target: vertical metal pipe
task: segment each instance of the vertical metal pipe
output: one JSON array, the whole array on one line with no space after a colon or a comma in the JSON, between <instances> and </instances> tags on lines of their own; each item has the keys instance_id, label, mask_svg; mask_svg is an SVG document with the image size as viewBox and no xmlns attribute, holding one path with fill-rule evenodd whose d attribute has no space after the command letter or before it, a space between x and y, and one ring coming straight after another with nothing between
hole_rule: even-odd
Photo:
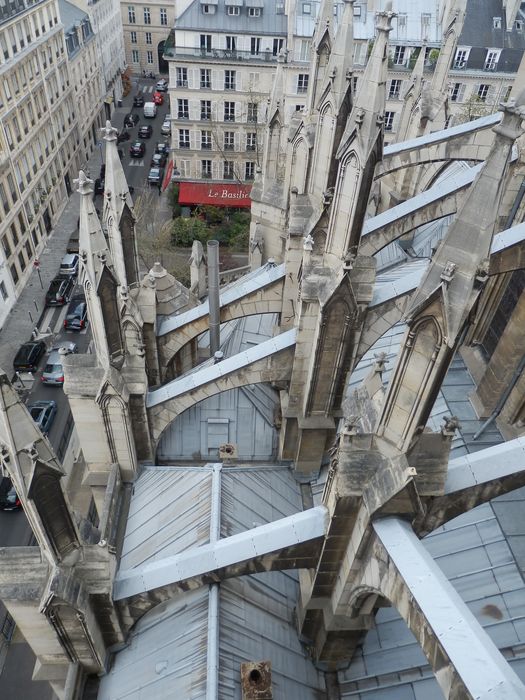
<instances>
[{"instance_id":1,"label":"vertical metal pipe","mask_svg":"<svg viewBox=\"0 0 525 700\"><path fill-rule=\"evenodd\" d=\"M210 342L210 358L220 349L220 312L219 289L219 245L218 241L212 240L207 242L208 281L209 322Z\"/></svg>"},{"instance_id":2,"label":"vertical metal pipe","mask_svg":"<svg viewBox=\"0 0 525 700\"><path fill-rule=\"evenodd\" d=\"M219 664L219 599L220 584L212 583L209 589L208 614L207 672L206 700L217 700L218 696ZM210 543L217 542L220 538L221 504L221 464L214 464L212 475L210 519Z\"/></svg>"}]
</instances>

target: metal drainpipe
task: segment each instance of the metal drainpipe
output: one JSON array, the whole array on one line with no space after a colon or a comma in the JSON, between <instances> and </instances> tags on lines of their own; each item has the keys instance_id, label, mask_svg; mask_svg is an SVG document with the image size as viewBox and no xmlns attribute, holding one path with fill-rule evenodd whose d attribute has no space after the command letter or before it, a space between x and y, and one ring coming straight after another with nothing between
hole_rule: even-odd
<instances>
[{"instance_id":1,"label":"metal drainpipe","mask_svg":"<svg viewBox=\"0 0 525 700\"><path fill-rule=\"evenodd\" d=\"M219 288L219 245L218 241L213 240L207 242L208 281L209 322L210 342L210 357L214 356L215 352L219 351L220 347L220 311Z\"/></svg>"},{"instance_id":2,"label":"metal drainpipe","mask_svg":"<svg viewBox=\"0 0 525 700\"><path fill-rule=\"evenodd\" d=\"M219 697L218 692L219 641L219 596L220 584L215 583L210 585L209 592L208 623L207 668L206 700L215 700ZM212 476L210 522L210 543L218 541L220 537L220 520L221 510L220 506L221 494L221 464L214 464Z\"/></svg>"},{"instance_id":3,"label":"metal drainpipe","mask_svg":"<svg viewBox=\"0 0 525 700\"><path fill-rule=\"evenodd\" d=\"M472 439L475 441L485 430L490 425L491 425L500 413L523 371L525 368L525 355L523 355L517 368L513 373L511 381L500 398L493 412L474 435Z\"/></svg>"}]
</instances>

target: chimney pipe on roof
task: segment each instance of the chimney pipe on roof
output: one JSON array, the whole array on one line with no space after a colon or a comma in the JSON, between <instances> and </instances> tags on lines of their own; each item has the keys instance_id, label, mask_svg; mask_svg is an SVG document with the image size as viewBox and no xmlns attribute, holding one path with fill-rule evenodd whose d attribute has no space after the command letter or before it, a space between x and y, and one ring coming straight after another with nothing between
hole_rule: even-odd
<instances>
[{"instance_id":1,"label":"chimney pipe on roof","mask_svg":"<svg viewBox=\"0 0 525 700\"><path fill-rule=\"evenodd\" d=\"M220 311L219 288L219 243L215 239L207 242L208 272L208 291L209 313L210 351L210 357L214 357L215 353L220 350Z\"/></svg>"}]
</instances>

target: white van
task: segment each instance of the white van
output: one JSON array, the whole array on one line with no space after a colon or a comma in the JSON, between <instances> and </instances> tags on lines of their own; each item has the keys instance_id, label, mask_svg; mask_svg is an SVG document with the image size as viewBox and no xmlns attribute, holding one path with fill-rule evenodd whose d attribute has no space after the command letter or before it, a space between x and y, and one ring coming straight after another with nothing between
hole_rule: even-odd
<instances>
[{"instance_id":1,"label":"white van","mask_svg":"<svg viewBox=\"0 0 525 700\"><path fill-rule=\"evenodd\" d=\"M156 115L157 111L157 107L155 103L153 102L146 102L144 105L143 110L143 114L145 118L154 118Z\"/></svg>"}]
</instances>

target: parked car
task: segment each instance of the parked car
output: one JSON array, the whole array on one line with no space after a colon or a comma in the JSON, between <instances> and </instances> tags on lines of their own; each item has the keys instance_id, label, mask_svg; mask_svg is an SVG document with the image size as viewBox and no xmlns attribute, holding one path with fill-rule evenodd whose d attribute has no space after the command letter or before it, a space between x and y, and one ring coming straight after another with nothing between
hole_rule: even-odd
<instances>
[{"instance_id":1,"label":"parked car","mask_svg":"<svg viewBox=\"0 0 525 700\"><path fill-rule=\"evenodd\" d=\"M148 177L148 181L150 185L155 185L160 186L162 182L164 176L164 172L163 168L156 167L152 167L149 172Z\"/></svg>"},{"instance_id":2,"label":"parked car","mask_svg":"<svg viewBox=\"0 0 525 700\"><path fill-rule=\"evenodd\" d=\"M155 146L155 153L162 153L168 155L169 153L169 143L165 142L157 142Z\"/></svg>"},{"instance_id":3,"label":"parked car","mask_svg":"<svg viewBox=\"0 0 525 700\"><path fill-rule=\"evenodd\" d=\"M151 119L156 117L157 111L157 106L154 101L149 101L151 102L145 102L143 109L143 114L145 118L149 118Z\"/></svg>"},{"instance_id":4,"label":"parked car","mask_svg":"<svg viewBox=\"0 0 525 700\"><path fill-rule=\"evenodd\" d=\"M143 157L145 153L145 144L142 142L137 141L133 143L130 147L130 156L135 158L139 157Z\"/></svg>"},{"instance_id":5,"label":"parked car","mask_svg":"<svg viewBox=\"0 0 525 700\"><path fill-rule=\"evenodd\" d=\"M164 135L170 135L171 133L171 122L169 117L166 117L161 127L161 133Z\"/></svg>"},{"instance_id":6,"label":"parked car","mask_svg":"<svg viewBox=\"0 0 525 700\"><path fill-rule=\"evenodd\" d=\"M71 277L67 276L57 276L50 284L49 288L46 294L45 302L46 306L57 306L64 305L69 302L75 283Z\"/></svg>"},{"instance_id":7,"label":"parked car","mask_svg":"<svg viewBox=\"0 0 525 700\"><path fill-rule=\"evenodd\" d=\"M157 167L157 168L165 166L167 158L166 154L162 153L154 153L152 157L151 164L152 167Z\"/></svg>"},{"instance_id":8,"label":"parked car","mask_svg":"<svg viewBox=\"0 0 525 700\"><path fill-rule=\"evenodd\" d=\"M48 434L57 412L57 403L52 400L41 400L28 404L27 407L31 416L44 435L48 435Z\"/></svg>"},{"instance_id":9,"label":"parked car","mask_svg":"<svg viewBox=\"0 0 525 700\"><path fill-rule=\"evenodd\" d=\"M95 179L94 187L94 191L95 195L102 194L104 194L105 184L105 180L100 178Z\"/></svg>"},{"instance_id":10,"label":"parked car","mask_svg":"<svg viewBox=\"0 0 525 700\"><path fill-rule=\"evenodd\" d=\"M63 258L61 264L59 272L61 276L76 277L78 273L79 267L79 254L66 254Z\"/></svg>"},{"instance_id":11,"label":"parked car","mask_svg":"<svg viewBox=\"0 0 525 700\"><path fill-rule=\"evenodd\" d=\"M145 139L150 138L153 132L152 126L148 124L149 125L142 125L139 129L138 134L139 138L141 138Z\"/></svg>"},{"instance_id":12,"label":"parked car","mask_svg":"<svg viewBox=\"0 0 525 700\"><path fill-rule=\"evenodd\" d=\"M130 113L125 116L124 121L124 127L127 128L133 128L139 121L139 115L134 113Z\"/></svg>"},{"instance_id":13,"label":"parked car","mask_svg":"<svg viewBox=\"0 0 525 700\"><path fill-rule=\"evenodd\" d=\"M156 91L163 92L167 92L168 88L168 81L165 79L160 79L156 84Z\"/></svg>"},{"instance_id":14,"label":"parked car","mask_svg":"<svg viewBox=\"0 0 525 700\"><path fill-rule=\"evenodd\" d=\"M74 298L70 302L64 322L64 328L71 330L81 330L86 327L87 319L87 306L85 298L82 295Z\"/></svg>"},{"instance_id":15,"label":"parked car","mask_svg":"<svg viewBox=\"0 0 525 700\"><path fill-rule=\"evenodd\" d=\"M65 350L65 354L70 354L78 352L78 348L76 343L71 341L62 341L51 348L50 353L53 352L58 351L61 349Z\"/></svg>"},{"instance_id":16,"label":"parked car","mask_svg":"<svg viewBox=\"0 0 525 700\"><path fill-rule=\"evenodd\" d=\"M64 375L62 363L62 356L57 349L56 351L51 352L48 358L42 374L42 382L47 385L63 386L64 380Z\"/></svg>"},{"instance_id":17,"label":"parked car","mask_svg":"<svg viewBox=\"0 0 525 700\"><path fill-rule=\"evenodd\" d=\"M163 105L164 101L164 97L162 93L157 91L153 93L153 102L158 106L159 106Z\"/></svg>"},{"instance_id":18,"label":"parked car","mask_svg":"<svg viewBox=\"0 0 525 700\"><path fill-rule=\"evenodd\" d=\"M17 495L16 491L9 477L2 477L0 484L0 509L6 511L14 511L21 508L21 502Z\"/></svg>"},{"instance_id":19,"label":"parked car","mask_svg":"<svg viewBox=\"0 0 525 700\"><path fill-rule=\"evenodd\" d=\"M41 359L45 353L46 349L46 344L42 341L31 341L23 344L19 349L13 361L13 366L15 371L26 371L35 372Z\"/></svg>"},{"instance_id":20,"label":"parked car","mask_svg":"<svg viewBox=\"0 0 525 700\"><path fill-rule=\"evenodd\" d=\"M144 98L142 94L139 94L134 96L133 101L133 106L136 107L143 107L144 103Z\"/></svg>"}]
</instances>

